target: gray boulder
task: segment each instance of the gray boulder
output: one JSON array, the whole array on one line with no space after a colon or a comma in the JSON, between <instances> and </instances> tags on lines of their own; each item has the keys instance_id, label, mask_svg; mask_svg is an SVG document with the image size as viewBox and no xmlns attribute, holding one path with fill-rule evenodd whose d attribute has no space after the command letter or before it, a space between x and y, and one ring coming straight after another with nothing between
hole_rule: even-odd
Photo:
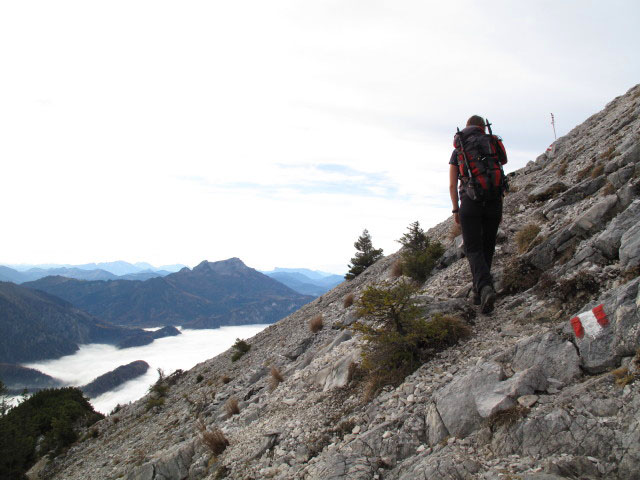
<instances>
[{"instance_id":1,"label":"gray boulder","mask_svg":"<svg viewBox=\"0 0 640 480\"><path fill-rule=\"evenodd\" d=\"M543 391L548 387L544 374L538 365L522 371L507 379L504 370L497 362L487 362L479 366L472 368L468 373L457 378L435 393L434 398L438 412L443 423L449 434L458 437L464 437L480 427L493 415L499 412L516 406L517 398L523 395L532 394L536 391Z\"/></svg>"},{"instance_id":2,"label":"gray boulder","mask_svg":"<svg viewBox=\"0 0 640 480\"><path fill-rule=\"evenodd\" d=\"M194 441L189 441L175 446L168 450L161 453L152 461L135 468L126 476L126 480L171 480L187 478L189 474L189 470L195 452Z\"/></svg>"},{"instance_id":3,"label":"gray boulder","mask_svg":"<svg viewBox=\"0 0 640 480\"><path fill-rule=\"evenodd\" d=\"M546 200L553 197L562 192L566 191L568 187L561 181L557 180L553 180L550 182L542 185L532 190L529 195L528 199L530 202L541 201Z\"/></svg>"},{"instance_id":4,"label":"gray boulder","mask_svg":"<svg viewBox=\"0 0 640 480\"><path fill-rule=\"evenodd\" d=\"M462 235L458 235L444 253L440 259L437 266L439 268L444 268L454 263L458 260L464 257L464 246L463 242Z\"/></svg>"},{"instance_id":5,"label":"gray boulder","mask_svg":"<svg viewBox=\"0 0 640 480\"><path fill-rule=\"evenodd\" d=\"M552 331L542 334L534 335L519 341L516 345L516 350L511 365L514 371L522 371L535 366L539 366L546 378L554 378L566 384L581 376L580 359L574 346L571 342L564 340Z\"/></svg>"},{"instance_id":6,"label":"gray boulder","mask_svg":"<svg viewBox=\"0 0 640 480\"><path fill-rule=\"evenodd\" d=\"M633 225L637 223L640 216L640 200L635 200L623 211L614 218L603 232L599 234L593 245L600 250L607 258L614 259L618 257L618 252L623 234L629 230Z\"/></svg>"},{"instance_id":7,"label":"gray boulder","mask_svg":"<svg viewBox=\"0 0 640 480\"><path fill-rule=\"evenodd\" d=\"M633 176L635 168L635 164L630 164L608 175L607 179L617 188L619 188L623 185Z\"/></svg>"},{"instance_id":8,"label":"gray boulder","mask_svg":"<svg viewBox=\"0 0 640 480\"><path fill-rule=\"evenodd\" d=\"M594 179L587 179L572 187L567 190L559 197L550 202L544 207L543 212L546 215L554 210L568 206L581 200L593 194L603 187L606 182L606 176L602 175Z\"/></svg>"},{"instance_id":9,"label":"gray boulder","mask_svg":"<svg viewBox=\"0 0 640 480\"><path fill-rule=\"evenodd\" d=\"M333 364L326 367L319 371L314 377L314 382L323 388L323 391L327 391L334 388L346 386L349 381L352 371L352 365L358 361L359 357L359 351L356 351L340 358L340 359Z\"/></svg>"},{"instance_id":10,"label":"gray boulder","mask_svg":"<svg viewBox=\"0 0 640 480\"><path fill-rule=\"evenodd\" d=\"M640 219L636 224L626 231L622 236L620 241L621 245L619 251L620 263L622 268L630 268L640 266Z\"/></svg>"}]
</instances>

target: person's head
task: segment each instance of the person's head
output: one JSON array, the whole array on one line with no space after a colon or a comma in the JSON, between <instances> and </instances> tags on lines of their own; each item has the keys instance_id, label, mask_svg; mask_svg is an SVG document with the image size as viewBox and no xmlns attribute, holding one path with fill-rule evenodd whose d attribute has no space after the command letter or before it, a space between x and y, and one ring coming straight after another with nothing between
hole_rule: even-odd
<instances>
[{"instance_id":1,"label":"person's head","mask_svg":"<svg viewBox=\"0 0 640 480\"><path fill-rule=\"evenodd\" d=\"M484 129L485 127L485 122L483 118L477 115L472 115L467 121L466 125L467 127L472 126L480 127L480 128Z\"/></svg>"}]
</instances>

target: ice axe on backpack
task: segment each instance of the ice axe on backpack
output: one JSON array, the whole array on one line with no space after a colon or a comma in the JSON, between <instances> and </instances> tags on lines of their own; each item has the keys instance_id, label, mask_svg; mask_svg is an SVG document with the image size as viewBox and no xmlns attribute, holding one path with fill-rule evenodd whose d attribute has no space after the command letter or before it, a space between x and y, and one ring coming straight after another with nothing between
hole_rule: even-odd
<instances>
[{"instance_id":1,"label":"ice axe on backpack","mask_svg":"<svg viewBox=\"0 0 640 480\"><path fill-rule=\"evenodd\" d=\"M497 162L499 167L503 184L504 191L507 192L509 191L509 185L507 179L507 177L505 176L503 167L501 162ZM493 137L493 135L491 127L491 123L489 122L488 118L485 118L485 123L488 130L490 136Z\"/></svg>"}]
</instances>

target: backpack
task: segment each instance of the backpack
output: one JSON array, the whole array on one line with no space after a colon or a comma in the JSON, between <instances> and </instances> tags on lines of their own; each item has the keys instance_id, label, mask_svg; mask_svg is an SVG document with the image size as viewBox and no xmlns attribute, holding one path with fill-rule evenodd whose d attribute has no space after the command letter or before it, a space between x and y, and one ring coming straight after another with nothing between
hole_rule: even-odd
<instances>
[{"instance_id":1,"label":"backpack","mask_svg":"<svg viewBox=\"0 0 640 480\"><path fill-rule=\"evenodd\" d=\"M458 129L454 139L454 146L457 150L458 164L458 175L462 185L461 188L471 200L482 202L500 199L509 188L503 170L502 166L507 160L506 152L500 137L492 134L489 122L486 121L490 133L486 134L480 129L474 129L470 131L462 132Z\"/></svg>"}]
</instances>

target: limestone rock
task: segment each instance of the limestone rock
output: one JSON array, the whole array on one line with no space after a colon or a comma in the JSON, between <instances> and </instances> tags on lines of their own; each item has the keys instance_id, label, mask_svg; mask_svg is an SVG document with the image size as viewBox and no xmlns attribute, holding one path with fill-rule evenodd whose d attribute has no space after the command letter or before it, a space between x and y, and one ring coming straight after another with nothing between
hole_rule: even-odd
<instances>
[{"instance_id":1,"label":"limestone rock","mask_svg":"<svg viewBox=\"0 0 640 480\"><path fill-rule=\"evenodd\" d=\"M601 250L605 256L611 259L617 258L622 236L637 222L640 217L640 200L636 200L613 219L602 233L598 235L593 245Z\"/></svg>"},{"instance_id":2,"label":"limestone rock","mask_svg":"<svg viewBox=\"0 0 640 480\"><path fill-rule=\"evenodd\" d=\"M488 362L471 369L466 374L456 378L434 395L437 410L445 427L450 434L459 437L464 437L480 427L488 418L497 413L515 406L518 397L546 389L546 380L541 369L537 365L519 372L511 378L507 379L505 373L499 364L492 362Z\"/></svg>"},{"instance_id":3,"label":"limestone rock","mask_svg":"<svg viewBox=\"0 0 640 480\"><path fill-rule=\"evenodd\" d=\"M628 268L640 266L640 219L636 224L627 230L622 236L620 240L621 245L619 251L620 263L622 268Z\"/></svg>"},{"instance_id":4,"label":"limestone rock","mask_svg":"<svg viewBox=\"0 0 640 480\"><path fill-rule=\"evenodd\" d=\"M359 352L354 352L346 355L333 364L326 367L321 370L315 375L314 380L324 391L339 387L342 387L346 385L350 379L350 376L352 372L352 366L359 360Z\"/></svg>"},{"instance_id":5,"label":"limestone rock","mask_svg":"<svg viewBox=\"0 0 640 480\"><path fill-rule=\"evenodd\" d=\"M580 359L574 346L571 342L563 340L560 336L552 332L547 332L541 335L535 335L519 341L516 345L516 349L512 364L512 368L517 372L535 366L540 366L546 378L555 378L565 383L569 383L581 375L580 364Z\"/></svg>"}]
</instances>

